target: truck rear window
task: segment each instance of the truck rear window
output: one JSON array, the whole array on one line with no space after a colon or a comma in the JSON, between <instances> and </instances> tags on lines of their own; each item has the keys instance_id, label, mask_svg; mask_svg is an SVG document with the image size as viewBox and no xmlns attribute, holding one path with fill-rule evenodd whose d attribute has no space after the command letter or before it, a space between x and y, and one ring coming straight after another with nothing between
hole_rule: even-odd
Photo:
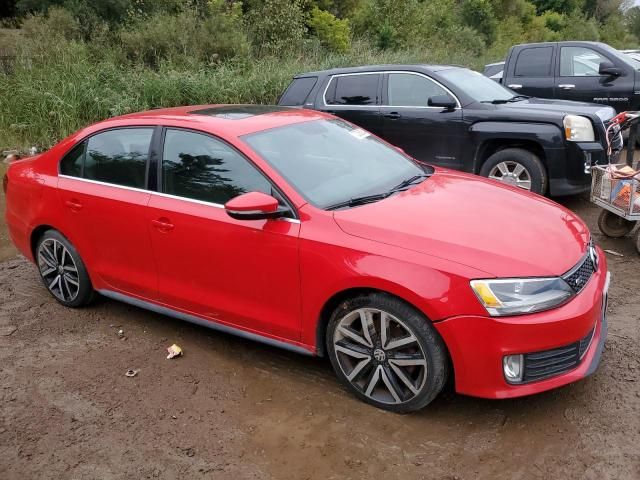
<instances>
[{"instance_id":1,"label":"truck rear window","mask_svg":"<svg viewBox=\"0 0 640 480\"><path fill-rule=\"evenodd\" d=\"M305 77L294 79L280 99L279 105L284 106L302 106L306 100L317 81L317 77Z\"/></svg>"}]
</instances>

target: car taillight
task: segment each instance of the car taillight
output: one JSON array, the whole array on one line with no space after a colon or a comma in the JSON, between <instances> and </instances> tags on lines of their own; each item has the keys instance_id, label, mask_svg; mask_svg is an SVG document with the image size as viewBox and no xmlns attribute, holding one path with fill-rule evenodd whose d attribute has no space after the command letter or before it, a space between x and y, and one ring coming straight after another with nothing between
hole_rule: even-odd
<instances>
[{"instance_id":1,"label":"car taillight","mask_svg":"<svg viewBox=\"0 0 640 480\"><path fill-rule=\"evenodd\" d=\"M3 190L6 195L8 188L9 179L7 174L6 173L3 177Z\"/></svg>"}]
</instances>

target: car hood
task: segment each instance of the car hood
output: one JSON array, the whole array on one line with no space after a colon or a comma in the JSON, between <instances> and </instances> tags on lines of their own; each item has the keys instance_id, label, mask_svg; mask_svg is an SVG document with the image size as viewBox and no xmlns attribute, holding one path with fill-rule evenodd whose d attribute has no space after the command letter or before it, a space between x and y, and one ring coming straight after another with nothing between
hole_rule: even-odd
<instances>
[{"instance_id":1,"label":"car hood","mask_svg":"<svg viewBox=\"0 0 640 480\"><path fill-rule=\"evenodd\" d=\"M533 112L548 113L556 113L559 117L563 117L567 114L573 114L586 116L597 117L604 121L608 120L615 115L615 110L611 107L596 104L564 100L534 98L530 98L522 101L497 105L501 109L514 113L521 112L524 114Z\"/></svg>"},{"instance_id":2,"label":"car hood","mask_svg":"<svg viewBox=\"0 0 640 480\"><path fill-rule=\"evenodd\" d=\"M342 230L348 234L442 258L486 272L488 276L503 277L555 276L563 274L572 268L586 252L590 234L584 222L571 212L546 198L500 185L480 177L438 168L432 176L417 186L378 202L334 212L334 219Z\"/></svg>"}]
</instances>

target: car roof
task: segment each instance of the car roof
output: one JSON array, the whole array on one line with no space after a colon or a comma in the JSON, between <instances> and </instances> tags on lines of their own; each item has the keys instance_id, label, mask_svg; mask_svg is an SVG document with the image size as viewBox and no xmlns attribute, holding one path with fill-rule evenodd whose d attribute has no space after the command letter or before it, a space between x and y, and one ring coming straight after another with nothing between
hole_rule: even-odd
<instances>
[{"instance_id":1,"label":"car roof","mask_svg":"<svg viewBox=\"0 0 640 480\"><path fill-rule=\"evenodd\" d=\"M436 72L449 69L458 68L466 68L458 65L415 64L383 64L381 65L373 65L337 68L304 73L293 76L296 78L300 78L314 76L319 76L334 75L354 73L363 73L394 70L397 71L416 71Z\"/></svg>"},{"instance_id":2,"label":"car roof","mask_svg":"<svg viewBox=\"0 0 640 480\"><path fill-rule=\"evenodd\" d=\"M209 104L157 109L127 114L102 121L88 128L93 131L109 128L133 126L161 125L171 127L193 128L197 130L203 130L211 133L226 134L234 136L239 136L281 126L331 117L327 114L313 110L269 105L225 105Z\"/></svg>"}]
</instances>

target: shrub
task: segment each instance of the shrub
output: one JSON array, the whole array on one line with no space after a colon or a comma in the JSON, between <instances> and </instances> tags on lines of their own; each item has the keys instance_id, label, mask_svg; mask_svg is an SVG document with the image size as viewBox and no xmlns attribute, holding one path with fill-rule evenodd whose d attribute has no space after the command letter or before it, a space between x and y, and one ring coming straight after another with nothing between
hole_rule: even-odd
<instances>
[{"instance_id":1,"label":"shrub","mask_svg":"<svg viewBox=\"0 0 640 480\"><path fill-rule=\"evenodd\" d=\"M305 33L304 19L301 0L258 0L253 2L246 16L246 24L251 33L254 47L258 53L279 55L299 49Z\"/></svg>"},{"instance_id":2,"label":"shrub","mask_svg":"<svg viewBox=\"0 0 640 480\"><path fill-rule=\"evenodd\" d=\"M348 19L341 20L337 18L329 12L322 10L315 6L311 12L310 18L308 21L308 26L323 45L336 52L345 52L349 50L350 46L350 29Z\"/></svg>"},{"instance_id":3,"label":"shrub","mask_svg":"<svg viewBox=\"0 0 640 480\"><path fill-rule=\"evenodd\" d=\"M249 43L243 29L241 18L235 14L223 14L219 12L203 18L194 11L187 11L177 15L157 14L139 20L130 26L122 28L118 34L121 47L127 57L132 61L156 68L164 61L171 61L180 64L192 62L203 62L207 64L230 58L248 55Z\"/></svg>"}]
</instances>

